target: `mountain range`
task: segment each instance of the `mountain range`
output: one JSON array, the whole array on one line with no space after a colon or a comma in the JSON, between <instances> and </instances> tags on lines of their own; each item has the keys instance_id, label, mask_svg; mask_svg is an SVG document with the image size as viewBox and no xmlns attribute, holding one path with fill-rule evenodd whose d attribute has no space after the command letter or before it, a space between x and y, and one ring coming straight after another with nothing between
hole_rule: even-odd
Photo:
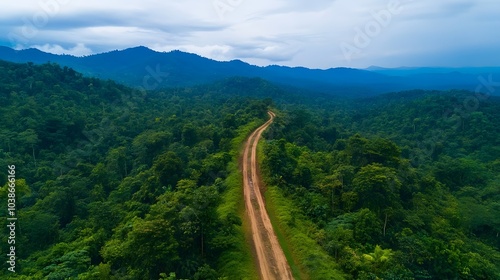
<instances>
[{"instance_id":1,"label":"mountain range","mask_svg":"<svg viewBox=\"0 0 500 280\"><path fill-rule=\"evenodd\" d=\"M366 69L340 68L320 69L310 69L302 67L289 67L274 65L263 67L248 64L240 60L224 61L217 61L181 51L157 52L142 46L81 57L66 55L57 55L43 52L37 49L16 50L0 46L0 59L12 62L24 63L29 62L40 64L50 62L73 68L85 75L105 79L110 79L134 87L142 87L149 90L171 87L183 87L215 82L231 77L258 77L280 85L291 86L336 95L356 97L363 96L373 96L381 93L415 89L449 90L454 89L476 90L485 81L500 81L500 67L478 68L385 68L373 66Z\"/></svg>"}]
</instances>

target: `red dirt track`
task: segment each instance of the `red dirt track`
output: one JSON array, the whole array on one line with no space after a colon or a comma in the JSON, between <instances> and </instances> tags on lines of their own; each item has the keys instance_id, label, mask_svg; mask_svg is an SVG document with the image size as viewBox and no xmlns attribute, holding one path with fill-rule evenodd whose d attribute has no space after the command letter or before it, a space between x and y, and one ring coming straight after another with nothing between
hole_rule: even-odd
<instances>
[{"instance_id":1,"label":"red dirt track","mask_svg":"<svg viewBox=\"0 0 500 280\"><path fill-rule=\"evenodd\" d=\"M257 170L257 144L263 132L274 121L275 113L268 111L270 119L251 134L245 145L242 168L243 170L244 196L246 209L251 226L252 238L254 248L260 273L261 279L265 280L294 279L290 267L288 263L274 231L265 207L265 203L261 191L260 181Z\"/></svg>"}]
</instances>

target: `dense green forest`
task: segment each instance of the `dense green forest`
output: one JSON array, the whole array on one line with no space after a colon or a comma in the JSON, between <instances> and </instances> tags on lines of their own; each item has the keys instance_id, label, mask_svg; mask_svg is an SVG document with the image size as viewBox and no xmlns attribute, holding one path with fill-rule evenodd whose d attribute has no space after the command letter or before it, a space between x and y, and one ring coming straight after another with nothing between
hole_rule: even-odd
<instances>
[{"instance_id":1,"label":"dense green forest","mask_svg":"<svg viewBox=\"0 0 500 280\"><path fill-rule=\"evenodd\" d=\"M7 217L7 165L15 165L17 173L17 202L19 225L16 243L18 260L16 270L19 279L158 279L162 272L168 280L172 272L180 279L216 279L227 264L219 260L241 257L251 264L242 249L232 247L246 245L237 239L243 236L238 230L241 224L239 208L224 200L223 193L227 192L228 165L236 157L234 140L242 142L247 132L265 119L269 102L233 96L228 92L214 92L207 88L170 90L162 92L143 92L130 89L113 82L87 78L70 69L51 64L41 65L0 63L1 123L0 163L5 169L0 178L3 186L0 215ZM7 231L1 231L2 252L7 252ZM0 271L2 278L12 274L5 268Z\"/></svg>"},{"instance_id":2,"label":"dense green forest","mask_svg":"<svg viewBox=\"0 0 500 280\"><path fill-rule=\"evenodd\" d=\"M341 268L346 279L500 279L500 126L500 98L487 95L461 91L435 92L412 91L385 95L379 97L334 105L290 106L267 134L272 139L263 145L263 167L267 182L275 196L292 200L292 204L284 205L283 213L295 213L277 219L289 240L297 239L300 233L316 241L336 262L329 267ZM303 268L309 271L317 270L318 264L311 264ZM466 107L464 101L477 100L476 106ZM305 258L303 251L296 250L295 254L299 260Z\"/></svg>"},{"instance_id":3,"label":"dense green forest","mask_svg":"<svg viewBox=\"0 0 500 280\"><path fill-rule=\"evenodd\" d=\"M251 249L245 238L245 221L238 161L241 145L248 134L267 119L267 109L272 108L279 117L265 134L260 149L262 174L268 186L266 196L271 216L287 255L305 279L500 279L500 99L461 91L416 91L388 94L368 99L355 100L278 87L260 79L234 78L204 86L147 91L134 90L114 82L85 77L71 69L53 64L37 65L0 62L0 164L4 169L0 174L0 216L7 217L8 165L16 165L17 232L16 239L16 274L9 272L5 261L0 277L6 279L257 279ZM9 252L8 231L3 229L0 234L2 252ZM475 96L479 102L474 107L462 105ZM3 218L3 228L9 223Z\"/></svg>"}]
</instances>

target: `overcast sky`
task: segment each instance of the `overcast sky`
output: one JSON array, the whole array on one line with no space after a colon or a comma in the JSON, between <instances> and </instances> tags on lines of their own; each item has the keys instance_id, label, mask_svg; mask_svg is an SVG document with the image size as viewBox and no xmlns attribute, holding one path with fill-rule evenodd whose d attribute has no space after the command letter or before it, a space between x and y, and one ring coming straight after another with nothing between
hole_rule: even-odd
<instances>
[{"instance_id":1,"label":"overcast sky","mask_svg":"<svg viewBox=\"0 0 500 280\"><path fill-rule=\"evenodd\" d=\"M18 49L35 47L47 52L85 55L142 45L158 51L182 50L218 60L240 59L252 64L263 65L274 64L315 68L348 67L364 68L373 65L388 67L411 66L445 66L452 67L475 66L500 66L500 1L494 0L274 0L62 0L15 0L2 2L0 12L0 44Z\"/></svg>"}]
</instances>

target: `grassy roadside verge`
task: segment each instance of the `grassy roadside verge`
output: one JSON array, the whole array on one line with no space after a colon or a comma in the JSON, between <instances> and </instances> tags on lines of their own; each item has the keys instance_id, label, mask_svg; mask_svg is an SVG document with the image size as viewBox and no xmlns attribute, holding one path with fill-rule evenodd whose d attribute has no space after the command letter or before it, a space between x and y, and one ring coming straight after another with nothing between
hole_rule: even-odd
<instances>
[{"instance_id":1,"label":"grassy roadside verge","mask_svg":"<svg viewBox=\"0 0 500 280\"><path fill-rule=\"evenodd\" d=\"M259 280L259 274L252 255L252 247L245 235L248 224L245 211L242 183L242 175L239 169L239 162L241 155L242 148L248 136L258 127L263 123L255 121L238 129L238 136L232 140L232 149L231 153L233 160L228 167L229 175L225 181L227 188L223 196L223 201L219 206L217 210L220 217L224 217L231 213L242 218L242 226L235 227L235 231L232 237L234 241L234 246L230 249L224 252L218 261L218 268L220 273L228 280L237 280L241 279L250 280Z\"/></svg>"},{"instance_id":2,"label":"grassy roadside verge","mask_svg":"<svg viewBox=\"0 0 500 280\"><path fill-rule=\"evenodd\" d=\"M342 272L337 269L337 265L332 257L327 254L314 239L310 237L310 233L316 231L315 226L297 211L290 199L286 198L278 187L268 185L265 194L266 206L271 222L296 279L331 280L344 279ZM265 158L262 150L262 143L259 143L258 150L258 156L259 166L262 166L262 160Z\"/></svg>"}]
</instances>

